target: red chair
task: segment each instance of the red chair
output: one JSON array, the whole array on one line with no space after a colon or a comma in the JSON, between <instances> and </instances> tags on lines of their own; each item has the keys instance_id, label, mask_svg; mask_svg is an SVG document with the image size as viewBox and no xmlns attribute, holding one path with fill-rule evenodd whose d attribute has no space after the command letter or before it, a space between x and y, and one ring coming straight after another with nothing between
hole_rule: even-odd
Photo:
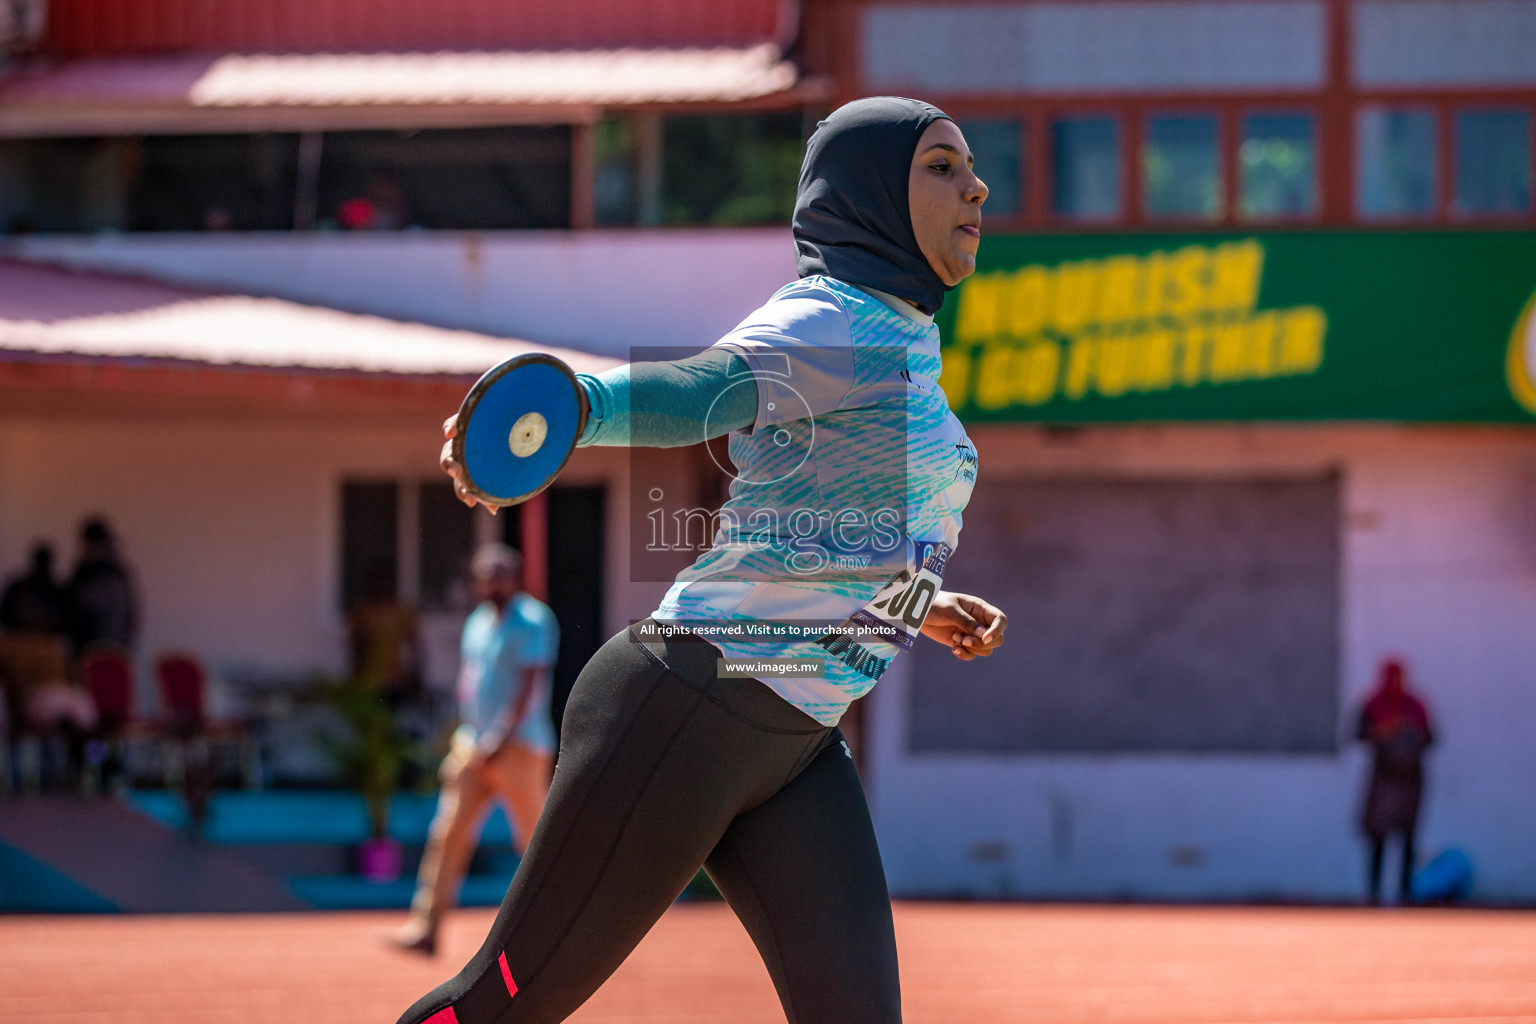
<instances>
[{"instance_id":1,"label":"red chair","mask_svg":"<svg viewBox=\"0 0 1536 1024\"><path fill-rule=\"evenodd\" d=\"M80 664L80 674L88 692L95 703L105 732L119 733L134 722L134 681L132 664L125 652L115 648L104 647L87 650Z\"/></svg>"},{"instance_id":2,"label":"red chair","mask_svg":"<svg viewBox=\"0 0 1536 1024\"><path fill-rule=\"evenodd\" d=\"M209 720L206 708L207 672L201 660L194 654L187 652L166 652L157 657L154 664L159 689L163 726L169 734L185 744L196 741L229 742L236 745L242 780L247 787L253 786L256 773L255 750L247 723L237 720ZM185 761L185 749L181 758Z\"/></svg>"},{"instance_id":3,"label":"red chair","mask_svg":"<svg viewBox=\"0 0 1536 1024\"><path fill-rule=\"evenodd\" d=\"M158 682L162 714L171 728L189 731L201 731L205 725L205 703L206 673L200 661L193 655L177 652L162 655L155 661L155 670Z\"/></svg>"},{"instance_id":4,"label":"red chair","mask_svg":"<svg viewBox=\"0 0 1536 1024\"><path fill-rule=\"evenodd\" d=\"M132 660L127 652L115 646L101 645L87 648L79 663L80 678L96 706L100 720L98 728L99 737L107 746L107 761L97 769L101 773L98 781L105 783L109 776L126 780L130 771L129 747L134 740L154 737L157 731L153 723L139 718L135 711L135 678Z\"/></svg>"}]
</instances>

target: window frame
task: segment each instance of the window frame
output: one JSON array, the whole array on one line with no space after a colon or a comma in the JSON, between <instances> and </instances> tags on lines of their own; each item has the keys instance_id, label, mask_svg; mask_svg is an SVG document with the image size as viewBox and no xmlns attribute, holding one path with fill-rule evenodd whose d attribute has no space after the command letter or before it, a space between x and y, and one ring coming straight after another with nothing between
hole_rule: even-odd
<instances>
[{"instance_id":1,"label":"window frame","mask_svg":"<svg viewBox=\"0 0 1536 1024\"><path fill-rule=\"evenodd\" d=\"M1228 152L1234 143L1227 113L1214 104L1190 105L1171 104L1146 105L1139 113L1136 151L1134 155L1135 181L1132 187L1136 193L1140 223L1161 228L1199 229L1226 225L1232 222L1234 193L1230 178ZM1150 133L1150 121L1162 117L1207 117L1214 123L1218 205L1214 216L1158 215L1151 212L1148 204L1146 150Z\"/></svg>"},{"instance_id":2,"label":"window frame","mask_svg":"<svg viewBox=\"0 0 1536 1024\"><path fill-rule=\"evenodd\" d=\"M1008 118L1019 122L1024 137L1022 206L1018 215L984 217L984 231L1049 234L1136 232L1346 230L1386 231L1452 227L1470 230L1528 228L1536 224L1536 91L1507 89L1423 90L1360 90L1332 85L1319 91L1222 95L991 96L933 97L955 120ZM1454 115L1466 109L1526 111L1532 118L1531 164L1533 179L1532 210L1523 213L1457 216L1454 211L1456 180ZM1433 211L1422 215L1362 216L1359 205L1361 111L1373 107L1422 110L1433 114L1436 134L1434 171L1437 176ZM1218 167L1221 174L1222 217L1210 220L1149 216L1145 208L1141 151L1148 117L1185 113L1215 114L1218 126ZM1313 209L1309 214L1249 218L1241 215L1241 167L1239 154L1246 117L1304 115L1313 120ZM1053 122L1061 118L1112 117L1121 133L1120 214L1111 220L1085 220L1057 215L1053 210L1055 192Z\"/></svg>"},{"instance_id":3,"label":"window frame","mask_svg":"<svg viewBox=\"0 0 1536 1024\"><path fill-rule=\"evenodd\" d=\"M1324 222L1326 176L1324 172L1324 129L1323 114L1316 104L1267 104L1242 104L1233 110L1231 144L1226 150L1232 162L1229 213L1231 223L1242 228L1256 228L1269 229L1277 227L1318 225ZM1240 152L1245 138L1244 127L1248 117L1272 117L1303 116L1311 119L1313 155L1311 174L1313 208L1308 214L1246 217L1241 210L1243 189Z\"/></svg>"},{"instance_id":4,"label":"window frame","mask_svg":"<svg viewBox=\"0 0 1536 1024\"><path fill-rule=\"evenodd\" d=\"M1039 150L1043 161L1041 222L1060 231L1113 231L1140 220L1140 207L1137 192L1133 185L1140 139L1139 120L1126 104L1107 101L1100 104L1065 104L1048 106L1039 115ZM1056 187L1054 126L1057 121L1089 118L1110 120L1114 123L1118 147L1118 213L1103 219L1067 216L1058 213L1055 208Z\"/></svg>"},{"instance_id":5,"label":"window frame","mask_svg":"<svg viewBox=\"0 0 1536 1024\"><path fill-rule=\"evenodd\" d=\"M994 213L983 204L983 231L995 227L1016 229L1035 226L1037 219L1034 202L1038 182L1036 178L1037 150L1042 146L1034 113L1022 109L1016 104L993 106L967 104L958 106L951 115L958 126L968 121L1014 121L1019 127L1021 149L1019 165L1020 180L1018 181L1019 207L1017 212L1010 214ZM991 182L984 169L978 169L978 175L991 186Z\"/></svg>"},{"instance_id":6,"label":"window frame","mask_svg":"<svg viewBox=\"0 0 1536 1024\"><path fill-rule=\"evenodd\" d=\"M1466 89L1426 91L1364 91L1350 94L1342 108L1348 112L1347 132L1351 166L1344 215L1337 223L1372 230L1414 229L1428 226L1461 228L1465 230L1527 228L1536 223L1536 94L1529 90L1503 89ZM1363 218L1358 209L1359 139L1359 113L1366 108L1383 106L1428 110L1434 114L1436 129L1436 207L1433 215L1417 217ZM1525 111L1532 119L1530 155L1533 182L1532 208L1522 213L1460 216L1455 212L1456 180L1456 113L1471 109Z\"/></svg>"},{"instance_id":7,"label":"window frame","mask_svg":"<svg viewBox=\"0 0 1536 1024\"><path fill-rule=\"evenodd\" d=\"M1349 106L1349 141L1352 174L1349 183L1348 221L1369 228L1413 227L1446 222L1449 201L1451 169L1443 103L1421 97L1394 96L1383 98L1359 98ZM1435 134L1432 154L1434 159L1434 206L1426 212L1374 215L1367 215L1362 209L1364 162L1361 157L1363 115L1373 109L1384 109L1431 114Z\"/></svg>"},{"instance_id":8,"label":"window frame","mask_svg":"<svg viewBox=\"0 0 1536 1024\"><path fill-rule=\"evenodd\" d=\"M1444 153L1445 179L1442 214L1446 222L1458 226L1512 226L1528 224L1536 217L1536 108L1528 98L1525 102L1502 102L1473 99L1461 99L1444 104L1440 113ZM1524 211L1468 214L1457 210L1460 183L1459 148L1460 115L1467 113L1505 113L1523 113L1527 120L1526 161L1528 197L1527 207Z\"/></svg>"}]
</instances>

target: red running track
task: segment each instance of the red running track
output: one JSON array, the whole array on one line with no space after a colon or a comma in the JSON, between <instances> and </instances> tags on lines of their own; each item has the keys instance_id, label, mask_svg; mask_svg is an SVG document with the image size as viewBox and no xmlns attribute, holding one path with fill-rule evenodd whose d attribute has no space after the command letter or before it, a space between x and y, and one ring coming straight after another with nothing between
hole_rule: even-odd
<instances>
[{"instance_id":1,"label":"red running track","mask_svg":"<svg viewBox=\"0 0 1536 1024\"><path fill-rule=\"evenodd\" d=\"M1219 1022L1536 1022L1536 912L900 904L896 914L907 1024L1215 1024ZM372 936L401 917L369 913L217 916L0 917L0 1022L63 1024L392 1024L400 1011L470 955L489 924L490 911L465 911L451 919L443 953L433 961L382 949ZM587 1024L782 1024L783 1018L765 972L740 926L720 904L675 906L605 987L572 1019Z\"/></svg>"}]
</instances>

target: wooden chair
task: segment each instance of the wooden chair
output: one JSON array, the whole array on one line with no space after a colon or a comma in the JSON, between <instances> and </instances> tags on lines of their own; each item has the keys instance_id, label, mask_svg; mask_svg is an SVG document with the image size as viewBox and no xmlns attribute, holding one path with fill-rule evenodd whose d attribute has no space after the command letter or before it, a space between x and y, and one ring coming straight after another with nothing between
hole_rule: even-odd
<instances>
[{"instance_id":1,"label":"wooden chair","mask_svg":"<svg viewBox=\"0 0 1536 1024\"><path fill-rule=\"evenodd\" d=\"M60 638L48 634L24 631L0 631L0 685L6 701L6 783L8 790L13 784L28 792L41 788L45 746L52 743L56 746L63 741L46 724L37 723L32 713L39 695L57 689L68 689L68 657L66 647ZM12 757L17 764L14 776L10 772Z\"/></svg>"}]
</instances>

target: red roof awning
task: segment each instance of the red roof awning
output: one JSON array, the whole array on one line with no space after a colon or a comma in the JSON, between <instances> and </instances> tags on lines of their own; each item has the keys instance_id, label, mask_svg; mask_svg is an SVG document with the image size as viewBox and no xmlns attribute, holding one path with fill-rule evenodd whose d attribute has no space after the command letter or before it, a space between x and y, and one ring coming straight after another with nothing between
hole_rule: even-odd
<instances>
[{"instance_id":1,"label":"red roof awning","mask_svg":"<svg viewBox=\"0 0 1536 1024\"><path fill-rule=\"evenodd\" d=\"M464 388L489 367L514 355L536 351L552 353L580 372L600 372L619 361L578 351L248 295L197 291L140 279L78 272L0 260L0 388L53 388L171 393L211 388L221 393L262 392L313 394L318 382L342 383L352 398L389 398L420 391L439 404L462 396ZM293 382L306 382L294 393Z\"/></svg>"},{"instance_id":2,"label":"red roof awning","mask_svg":"<svg viewBox=\"0 0 1536 1024\"><path fill-rule=\"evenodd\" d=\"M393 374L474 377L504 359L526 352L541 351L557 355L577 370L597 372L618 364L617 359L529 342L242 294L199 291L152 281L0 260L0 359L11 356L142 360L169 359L219 366Z\"/></svg>"},{"instance_id":3,"label":"red roof awning","mask_svg":"<svg viewBox=\"0 0 1536 1024\"><path fill-rule=\"evenodd\" d=\"M198 52L362 52L442 50L536 50L719 47L744 48L770 41L786 47L794 35L799 6L793 0L445 0L48 0L46 51L67 58Z\"/></svg>"},{"instance_id":4,"label":"red roof awning","mask_svg":"<svg viewBox=\"0 0 1536 1024\"><path fill-rule=\"evenodd\" d=\"M641 105L733 104L776 98L790 104L798 100L796 69L771 42L747 48L714 48L406 53L236 54L95 58L34 67L0 78L0 136L252 130L309 130L377 127L444 127L469 124L586 123L606 107Z\"/></svg>"}]
</instances>

